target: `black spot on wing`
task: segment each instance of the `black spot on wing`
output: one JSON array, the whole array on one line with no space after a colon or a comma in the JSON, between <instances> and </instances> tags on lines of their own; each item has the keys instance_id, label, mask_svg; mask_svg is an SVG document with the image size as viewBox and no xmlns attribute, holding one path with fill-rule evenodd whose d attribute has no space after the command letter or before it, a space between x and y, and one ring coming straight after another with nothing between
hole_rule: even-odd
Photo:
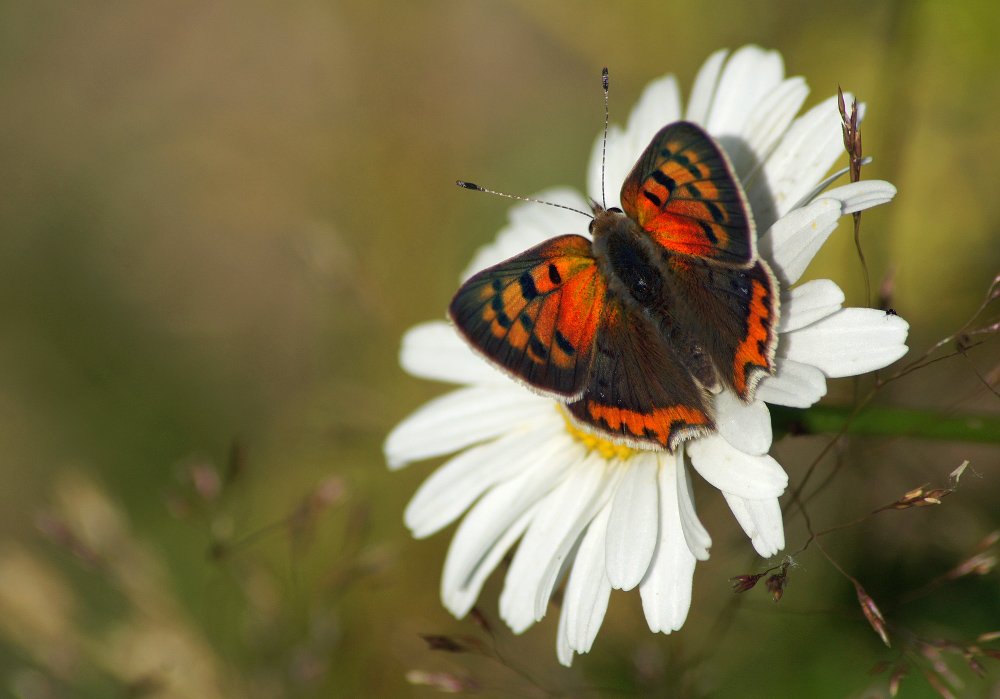
<instances>
[{"instance_id":1,"label":"black spot on wing","mask_svg":"<svg viewBox=\"0 0 1000 699\"><path fill-rule=\"evenodd\" d=\"M562 333L558 329L555 332L554 338L557 345L565 354L571 356L575 353L576 349Z\"/></svg>"},{"instance_id":2,"label":"black spot on wing","mask_svg":"<svg viewBox=\"0 0 1000 699\"><path fill-rule=\"evenodd\" d=\"M700 179L702 175L700 170L696 165L691 162L691 160L682 154L678 154L674 157L674 161L687 170L694 177Z\"/></svg>"},{"instance_id":3,"label":"black spot on wing","mask_svg":"<svg viewBox=\"0 0 1000 699\"><path fill-rule=\"evenodd\" d=\"M699 224L705 236L713 245L718 243L718 238L713 229L712 226L702 221L698 221Z\"/></svg>"},{"instance_id":4,"label":"black spot on wing","mask_svg":"<svg viewBox=\"0 0 1000 699\"><path fill-rule=\"evenodd\" d=\"M522 296L526 301L530 301L538 296L538 291L534 282L534 280L530 272L524 272L518 279L521 289Z\"/></svg>"},{"instance_id":5,"label":"black spot on wing","mask_svg":"<svg viewBox=\"0 0 1000 699\"><path fill-rule=\"evenodd\" d=\"M555 285L560 285L562 282L561 276L558 269L554 263L549 263L548 268L548 273L550 281Z\"/></svg>"},{"instance_id":6,"label":"black spot on wing","mask_svg":"<svg viewBox=\"0 0 1000 699\"><path fill-rule=\"evenodd\" d=\"M546 347L536 336L532 336L529 341L529 347L532 353L536 355L540 359L544 361L548 358L548 351Z\"/></svg>"},{"instance_id":7,"label":"black spot on wing","mask_svg":"<svg viewBox=\"0 0 1000 699\"><path fill-rule=\"evenodd\" d=\"M724 216L723 212L718 205L711 201L706 200L702 202L707 208L715 223L722 223L724 220Z\"/></svg>"},{"instance_id":8,"label":"black spot on wing","mask_svg":"<svg viewBox=\"0 0 1000 699\"><path fill-rule=\"evenodd\" d=\"M675 181L660 170L654 170L651 174L651 178L659 184L667 189L668 193L672 193L676 185Z\"/></svg>"},{"instance_id":9,"label":"black spot on wing","mask_svg":"<svg viewBox=\"0 0 1000 699\"><path fill-rule=\"evenodd\" d=\"M656 195L652 193L647 190L643 190L643 194L654 206L658 208L662 207L662 202L660 198Z\"/></svg>"}]
</instances>

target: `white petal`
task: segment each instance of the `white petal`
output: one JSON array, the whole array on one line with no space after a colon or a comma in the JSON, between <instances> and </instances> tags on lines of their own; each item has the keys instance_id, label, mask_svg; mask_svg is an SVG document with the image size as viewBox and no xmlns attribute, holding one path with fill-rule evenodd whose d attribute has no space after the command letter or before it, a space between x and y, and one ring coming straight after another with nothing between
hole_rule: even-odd
<instances>
[{"instance_id":1,"label":"white petal","mask_svg":"<svg viewBox=\"0 0 1000 699\"><path fill-rule=\"evenodd\" d=\"M687 476L687 470L684 460L682 449L678 449L674 457L664 454L659 455L661 461L675 459L675 474L677 478L677 494L679 510L679 515L685 540L690 551L699 560L707 560L709 556L708 550L711 545L711 538L698 518L695 510L694 499L691 483Z\"/></svg>"},{"instance_id":2,"label":"white petal","mask_svg":"<svg viewBox=\"0 0 1000 699\"><path fill-rule=\"evenodd\" d=\"M706 124L707 130L714 135L741 134L751 112L766 95L779 85L785 73L781 56L777 51L766 51L756 46L749 45L736 50L726 64L718 83Z\"/></svg>"},{"instance_id":3,"label":"white petal","mask_svg":"<svg viewBox=\"0 0 1000 699\"><path fill-rule=\"evenodd\" d=\"M502 557L529 524L521 521L527 513L538 511L535 507L583 456L583 452L567 434L552 439L547 448L537 451L519 476L494 488L476 503L458 527L450 545L442 576L441 595L445 606L457 617L463 617L471 608L478 596L482 585ZM510 539L509 530L520 528L516 537Z\"/></svg>"},{"instance_id":4,"label":"white petal","mask_svg":"<svg viewBox=\"0 0 1000 699\"><path fill-rule=\"evenodd\" d=\"M763 551L770 551L769 555L773 555L785 547L785 539L781 509L777 498L768 498L760 500L747 500L746 504L758 531L760 542L756 547L759 553L763 555Z\"/></svg>"},{"instance_id":5,"label":"white petal","mask_svg":"<svg viewBox=\"0 0 1000 699\"><path fill-rule=\"evenodd\" d=\"M542 503L537 501L519 515L486 550L479 553L472 571L461 587L446 586L447 576L443 578L441 597L444 605L456 618L462 618L472 609L486 580L510 549L521 536L536 516ZM464 526L469 517L462 521ZM451 561L451 548L448 561Z\"/></svg>"},{"instance_id":6,"label":"white petal","mask_svg":"<svg viewBox=\"0 0 1000 699\"><path fill-rule=\"evenodd\" d=\"M820 369L828 378L857 375L885 367L905 355L907 348L905 344L909 326L901 317L887 314L881 310L858 308L846 308L804 328L782 335L778 350L781 355L799 362L812 365Z\"/></svg>"},{"instance_id":7,"label":"white petal","mask_svg":"<svg viewBox=\"0 0 1000 699\"><path fill-rule=\"evenodd\" d=\"M724 390L715 396L716 421L719 434L732 446L748 454L765 454L770 448L772 440L772 431L770 415L766 406L762 401L756 400L748 404L742 402L732 391Z\"/></svg>"},{"instance_id":8,"label":"white petal","mask_svg":"<svg viewBox=\"0 0 1000 699\"><path fill-rule=\"evenodd\" d=\"M438 468L418 489L405 510L404 521L415 538L424 538L447 526L458 517L484 492L497 483L510 479L537 460L536 453L547 450L548 445L553 441L552 434L548 429L536 429L525 432L513 432L493 441L467 449Z\"/></svg>"},{"instance_id":9,"label":"white petal","mask_svg":"<svg viewBox=\"0 0 1000 699\"><path fill-rule=\"evenodd\" d=\"M776 497L782 493L787 485L787 475L775 459L767 455L749 455L735 448L719 435L712 435L688 443L686 448L694 467L702 477L719 490L751 499Z\"/></svg>"},{"instance_id":10,"label":"white petal","mask_svg":"<svg viewBox=\"0 0 1000 699\"><path fill-rule=\"evenodd\" d=\"M770 498L757 500L743 498L723 492L726 501L737 520L748 536L759 555L766 558L772 556L784 547L785 541L780 506L776 498Z\"/></svg>"},{"instance_id":11,"label":"white petal","mask_svg":"<svg viewBox=\"0 0 1000 699\"><path fill-rule=\"evenodd\" d=\"M561 208L525 201L512 207L508 212L509 224L499 232L495 240L479 249L462 275L463 280L481 270L510 258L550 238L567 233L587 234L588 219L578 213ZM583 212L590 212L590 205L577 191L567 187L560 187L538 192L533 198L573 208Z\"/></svg>"},{"instance_id":12,"label":"white petal","mask_svg":"<svg viewBox=\"0 0 1000 699\"><path fill-rule=\"evenodd\" d=\"M519 546L505 578L504 588L500 598L500 615L515 633L520 633L543 617L560 570L582 531L608 499L613 481L619 475L618 471L607 468L607 464L600 456L592 455L576 466L568 476L546 497Z\"/></svg>"},{"instance_id":13,"label":"white petal","mask_svg":"<svg viewBox=\"0 0 1000 699\"><path fill-rule=\"evenodd\" d=\"M456 390L430 401L406 418L392 430L385 441L384 448L389 468L396 469L412 462L449 453L503 434L522 425L530 425L541 420L559 421L559 415L554 409L551 400L533 394L521 387L511 383L507 385L473 386Z\"/></svg>"},{"instance_id":14,"label":"white petal","mask_svg":"<svg viewBox=\"0 0 1000 699\"><path fill-rule=\"evenodd\" d=\"M565 667L571 667L574 655L574 650L569 646L568 629L568 623L565 606L560 617L556 637L556 653L559 663Z\"/></svg>"},{"instance_id":15,"label":"white petal","mask_svg":"<svg viewBox=\"0 0 1000 699\"><path fill-rule=\"evenodd\" d=\"M789 211L804 207L816 199L835 182L843 177L850 172L850 166L839 169L831 173L818 183L795 203L790 207Z\"/></svg>"},{"instance_id":16,"label":"white petal","mask_svg":"<svg viewBox=\"0 0 1000 699\"><path fill-rule=\"evenodd\" d=\"M648 569L659 531L657 490L656 481L658 468L656 455L649 452L640 454L630 459L624 469L624 475L614 495L607 532L606 555L607 576L614 589L630 590L639 584Z\"/></svg>"},{"instance_id":17,"label":"white petal","mask_svg":"<svg viewBox=\"0 0 1000 699\"><path fill-rule=\"evenodd\" d=\"M718 140L728 155L736 173L743 178L762 165L766 152L756 148L780 137L800 105L801 99L790 114L775 111L775 100L781 101L783 70L781 56L776 52L766 52L756 46L747 46L734 53L723 71L708 120L707 130Z\"/></svg>"},{"instance_id":18,"label":"white petal","mask_svg":"<svg viewBox=\"0 0 1000 699\"><path fill-rule=\"evenodd\" d=\"M811 109L793 122L764 165L765 187L755 187L751 201L754 212L758 215L758 227L765 229L784 214L820 181L843 151L842 131L836 97L831 97Z\"/></svg>"},{"instance_id":19,"label":"white petal","mask_svg":"<svg viewBox=\"0 0 1000 699\"><path fill-rule=\"evenodd\" d=\"M757 530L755 525L743 498L723 492L724 497L738 523L745 533L753 542L757 536Z\"/></svg>"},{"instance_id":20,"label":"white petal","mask_svg":"<svg viewBox=\"0 0 1000 699\"><path fill-rule=\"evenodd\" d=\"M761 100L751 112L742 130L742 137L753 158L743 168L737 167L737 174L741 177L748 192L753 188L755 182L761 181L750 175L762 173L764 162L786 131L808 95L809 89L802 77L793 77L783 81Z\"/></svg>"},{"instance_id":21,"label":"white petal","mask_svg":"<svg viewBox=\"0 0 1000 699\"><path fill-rule=\"evenodd\" d=\"M780 334L804 327L839 310L845 298L842 290L832 280L818 279L808 281L794 288L783 291L781 303L781 315L778 328Z\"/></svg>"},{"instance_id":22,"label":"white petal","mask_svg":"<svg viewBox=\"0 0 1000 699\"><path fill-rule=\"evenodd\" d=\"M864 210L887 203L895 197L897 190L895 186L888 182L880 180L862 180L827 191L823 196L841 201L843 213L848 214Z\"/></svg>"},{"instance_id":23,"label":"white petal","mask_svg":"<svg viewBox=\"0 0 1000 699\"><path fill-rule=\"evenodd\" d=\"M703 125L707 123L710 108L714 99L719 78L724 63L728 54L727 50L722 49L715 52L707 59L697 74L689 101L685 119Z\"/></svg>"},{"instance_id":24,"label":"white petal","mask_svg":"<svg viewBox=\"0 0 1000 699\"><path fill-rule=\"evenodd\" d=\"M647 623L652 631L669 633L682 627L690 607L693 577L696 560L690 549L684 536L678 507L677 477L670 459L666 459L661 462L658 478L660 494L660 528L656 550L649 571L640 585L640 594Z\"/></svg>"},{"instance_id":25,"label":"white petal","mask_svg":"<svg viewBox=\"0 0 1000 699\"><path fill-rule=\"evenodd\" d=\"M637 159L642 150L649 144L655 134L664 126L681 118L680 93L676 78L672 75L667 75L647 85L637 104L633 109L626 129L633 146L638 148L632 160Z\"/></svg>"},{"instance_id":26,"label":"white petal","mask_svg":"<svg viewBox=\"0 0 1000 699\"><path fill-rule=\"evenodd\" d=\"M607 504L591 522L576 553L565 591L557 641L557 651L560 662L568 667L571 663L574 651L582 654L590 650L605 616L612 588L605 571L605 539L611 507Z\"/></svg>"},{"instance_id":27,"label":"white petal","mask_svg":"<svg viewBox=\"0 0 1000 699\"><path fill-rule=\"evenodd\" d=\"M755 395L757 399L773 404L799 408L810 407L826 394L826 378L822 371L813 366L776 356L776 375L764 378L758 386Z\"/></svg>"},{"instance_id":28,"label":"white petal","mask_svg":"<svg viewBox=\"0 0 1000 699\"><path fill-rule=\"evenodd\" d=\"M895 187L886 182L876 180L853 183L831 190L808 205L795 209L775 222L759 240L758 249L767 260L783 285L793 284L797 281L837 225L839 216L890 201L895 194Z\"/></svg>"},{"instance_id":29,"label":"white petal","mask_svg":"<svg viewBox=\"0 0 1000 699\"><path fill-rule=\"evenodd\" d=\"M793 211L774 223L759 240L758 247L761 255L770 262L770 266L783 287L796 283L831 233L836 229L842 212L840 201L822 197L807 206Z\"/></svg>"},{"instance_id":30,"label":"white petal","mask_svg":"<svg viewBox=\"0 0 1000 699\"><path fill-rule=\"evenodd\" d=\"M474 352L450 324L442 321L432 321L415 326L406 332L403 338L400 359L401 366L410 374L418 377L455 383L500 383L509 384L510 378Z\"/></svg>"}]
</instances>

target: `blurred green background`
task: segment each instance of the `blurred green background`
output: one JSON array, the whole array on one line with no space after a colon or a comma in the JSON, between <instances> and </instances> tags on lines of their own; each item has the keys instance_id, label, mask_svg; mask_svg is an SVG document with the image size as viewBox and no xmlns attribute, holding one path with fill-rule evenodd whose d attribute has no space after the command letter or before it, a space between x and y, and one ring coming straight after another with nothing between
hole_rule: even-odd
<instances>
[{"instance_id":1,"label":"blurred green background","mask_svg":"<svg viewBox=\"0 0 1000 699\"><path fill-rule=\"evenodd\" d=\"M761 567L716 491L698 482L699 511L714 540L712 560L699 566L688 625L670 638L648 633L635 594L616 593L594 651L566 671L555 663L556 610L523 637L511 637L496 619L497 575L480 600L507 664L475 655L431 652L418 634L486 634L444 612L436 592L449 534L414 543L401 524L402 509L432 463L389 474L381 454L382 438L395 423L443 388L405 376L396 361L401 333L414 323L441 317L466 262L504 223L508 202L457 189L457 177L524 194L560 183L582 188L590 147L604 119L598 71L611 66L611 119L622 123L648 80L674 71L687 96L697 68L712 51L751 42L783 52L788 75L803 74L813 89L807 107L845 86L867 103L865 177L890 179L900 190L895 203L864 216L862 237L874 284L891 279L891 306L911 323L911 357L961 327L981 302L1000 266L999 5L988 2L600 2L174 1L122 3L4 2L0 11L0 692L21 697L242 697L437 696L437 690L408 683L412 670L471 677L487 695L886 697L889 672L868 674L878 661L911 663L901 696L938 696L920 673L932 661L913 638L971 639L1000 627L1000 586L996 572L958 579L906 603L907 597L959 563L997 526L998 450L994 445L923 441L911 436L846 440L823 461L809 512L817 529L852 520L922 484L941 485L964 458L976 469L940 507L886 513L823 539L832 556L871 592L894 625L895 648L886 650L858 612L853 588L814 547L800 556L780 605L756 589L733 602L727 578ZM985 344L885 387L877 403L961 415L998 416L998 342L984 335ZM808 274L836 279L854 305L865 304L861 271L846 222ZM822 436L780 441L774 451L796 484L827 440ZM956 696L999 696L997 661L978 679L954 653L948 661L964 684ZM829 405L848 405L868 381L832 381ZM788 518L789 551L806 541L801 515Z\"/></svg>"}]
</instances>

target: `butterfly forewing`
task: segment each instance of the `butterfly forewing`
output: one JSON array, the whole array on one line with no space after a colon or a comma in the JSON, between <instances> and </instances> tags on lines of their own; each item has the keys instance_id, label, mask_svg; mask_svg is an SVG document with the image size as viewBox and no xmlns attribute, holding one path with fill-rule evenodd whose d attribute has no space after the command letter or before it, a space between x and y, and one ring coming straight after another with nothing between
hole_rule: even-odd
<instances>
[{"instance_id":1,"label":"butterfly forewing","mask_svg":"<svg viewBox=\"0 0 1000 699\"><path fill-rule=\"evenodd\" d=\"M590 371L599 317L605 301L606 283L598 270L589 239L576 235L565 235L550 240L473 276L459 289L450 306L449 314L466 339L488 359L531 386L565 399L578 397L584 388Z\"/></svg>"},{"instance_id":2,"label":"butterfly forewing","mask_svg":"<svg viewBox=\"0 0 1000 699\"><path fill-rule=\"evenodd\" d=\"M728 264L746 266L754 257L754 228L746 197L723 151L700 127L688 122L676 122L661 129L643 153L623 185L621 199L624 211L646 231L655 242L672 252L711 259Z\"/></svg>"},{"instance_id":3,"label":"butterfly forewing","mask_svg":"<svg viewBox=\"0 0 1000 699\"><path fill-rule=\"evenodd\" d=\"M569 412L579 421L613 438L634 445L672 450L683 440L715 428L707 407L709 398L685 369L675 350L665 342L647 318L613 297L609 297L596 336L594 361L587 387L580 399L568 405Z\"/></svg>"}]
</instances>

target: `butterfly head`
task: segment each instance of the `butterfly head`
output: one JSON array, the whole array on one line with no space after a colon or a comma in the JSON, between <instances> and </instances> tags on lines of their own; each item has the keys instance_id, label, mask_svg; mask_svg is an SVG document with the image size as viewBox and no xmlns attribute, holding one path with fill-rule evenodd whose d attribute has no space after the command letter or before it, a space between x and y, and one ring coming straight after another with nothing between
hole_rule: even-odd
<instances>
[{"instance_id":1,"label":"butterfly head","mask_svg":"<svg viewBox=\"0 0 1000 699\"><path fill-rule=\"evenodd\" d=\"M608 232L624 224L628 219L625 213L619 207L614 207L606 208L592 199L591 206L593 214L593 218L590 223L588 230L595 242L606 236Z\"/></svg>"}]
</instances>

